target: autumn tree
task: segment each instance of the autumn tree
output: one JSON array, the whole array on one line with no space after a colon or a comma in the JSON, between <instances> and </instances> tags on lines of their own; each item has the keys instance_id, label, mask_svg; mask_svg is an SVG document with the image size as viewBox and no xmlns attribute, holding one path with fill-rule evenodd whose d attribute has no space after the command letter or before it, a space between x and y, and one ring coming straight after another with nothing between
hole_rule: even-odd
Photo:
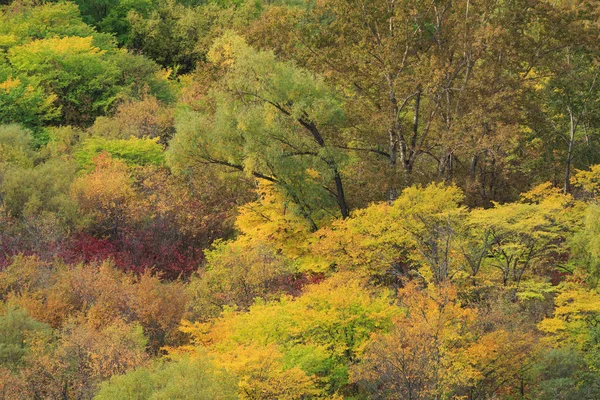
<instances>
[{"instance_id":1,"label":"autumn tree","mask_svg":"<svg viewBox=\"0 0 600 400\"><path fill-rule=\"evenodd\" d=\"M204 324L185 323L181 329L191 334L196 344L205 344L218 361L240 378L240 396L247 399L270 398L298 399L307 396L342 394L347 388L349 366L361 358L363 347L371 333L387 329L396 310L390 303L386 293L371 293L362 287L360 280L348 275L340 275L318 284L307 287L303 295L295 299L287 296L278 301L257 301L246 314L229 310L212 323Z\"/></svg>"},{"instance_id":2,"label":"autumn tree","mask_svg":"<svg viewBox=\"0 0 600 400\"><path fill-rule=\"evenodd\" d=\"M577 206L571 196L562 196L547 185L543 185L523 195L523 201L501 205L488 209L473 210L470 215L471 231L479 236L481 241L485 241L487 250L485 264L499 270L501 279L503 285L514 284L517 288L527 272L530 273L536 261L540 262L539 266L543 266L543 257L555 254L559 244L565 241L577 224Z\"/></svg>"},{"instance_id":3,"label":"autumn tree","mask_svg":"<svg viewBox=\"0 0 600 400\"><path fill-rule=\"evenodd\" d=\"M477 399L489 398L497 394L518 391L518 376L523 374L528 363L527 354L534 342L534 337L528 332L507 330L504 326L485 329L478 325L482 316L475 308L461 306L455 287L446 285L421 289L413 282L399 291L402 312L395 321L395 326L389 334L375 335L368 345L363 363L356 366L353 376L369 397L399 399L455 398L463 397Z\"/></svg>"},{"instance_id":4,"label":"autumn tree","mask_svg":"<svg viewBox=\"0 0 600 400\"><path fill-rule=\"evenodd\" d=\"M409 274L415 274L428 281L439 283L451 278L461 268L457 252L458 237L461 229L461 220L466 216L466 210L459 205L464 196L457 187L432 184L426 187L413 186L405 189L393 203L379 203L358 211L348 220L334 222L331 227L325 228L318 232L319 240L313 243L312 250L323 257L323 261L328 262L330 267L355 270L368 276L392 276L394 280Z\"/></svg>"}]
</instances>

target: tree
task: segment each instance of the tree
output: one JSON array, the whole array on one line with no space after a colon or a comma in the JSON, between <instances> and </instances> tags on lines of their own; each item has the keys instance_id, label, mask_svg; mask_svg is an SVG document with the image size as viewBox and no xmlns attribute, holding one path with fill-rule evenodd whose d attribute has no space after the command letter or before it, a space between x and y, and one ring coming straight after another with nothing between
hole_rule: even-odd
<instances>
[{"instance_id":1,"label":"tree","mask_svg":"<svg viewBox=\"0 0 600 400\"><path fill-rule=\"evenodd\" d=\"M22 359L27 353L29 349L28 339L39 331L49 331L50 327L46 324L37 321L29 316L26 311L14 306L10 304L4 304L2 308L2 313L0 317L0 365L12 368L16 367L20 364Z\"/></svg>"},{"instance_id":2,"label":"tree","mask_svg":"<svg viewBox=\"0 0 600 400\"><path fill-rule=\"evenodd\" d=\"M363 362L354 368L353 379L363 388L365 395L375 398L400 399L461 398L486 399L501 393L509 393L518 383L518 376L523 374L527 363L527 354L534 341L533 336L526 332L499 327L482 321L485 317L475 309L461 304L455 287L451 285L432 286L422 290L413 281L399 291L399 295L402 312L395 321L395 325L391 332L374 335L367 345Z\"/></svg>"},{"instance_id":3,"label":"tree","mask_svg":"<svg viewBox=\"0 0 600 400\"><path fill-rule=\"evenodd\" d=\"M405 189L393 203L379 203L358 211L347 221L336 221L331 228L325 228L317 233L321 239L313 244L313 251L320 255L335 268L356 270L368 275L378 276L391 275L396 282L398 278L412 271L429 281L440 283L452 277L459 269L456 243L462 220L466 214L466 210L458 204L463 200L463 195L459 188L434 183L426 187L413 186Z\"/></svg>"},{"instance_id":4,"label":"tree","mask_svg":"<svg viewBox=\"0 0 600 400\"><path fill-rule=\"evenodd\" d=\"M141 138L147 137L152 139L159 138L161 144L167 144L174 132L174 110L166 106L155 97L148 94L143 96L141 100L131 100L120 103L112 117L101 117L97 118L94 124L90 129L90 133L94 136L99 136L105 139L128 139L132 137Z\"/></svg>"},{"instance_id":5,"label":"tree","mask_svg":"<svg viewBox=\"0 0 600 400\"><path fill-rule=\"evenodd\" d=\"M58 117L60 111L54 104L56 96L52 94L48 95L40 88L35 88L26 81L19 78L13 78L10 70L0 73L0 108L0 123L5 124L20 123L31 128L40 128L44 122L53 120Z\"/></svg>"},{"instance_id":6,"label":"tree","mask_svg":"<svg viewBox=\"0 0 600 400\"><path fill-rule=\"evenodd\" d=\"M127 41L131 48L140 51L144 54L164 67L172 68L178 75L192 72L197 62L205 60L206 49L199 44L209 33L213 23L210 18L210 14L203 10L184 6L176 1L158 1L151 11L141 12L134 10L128 14L126 20L130 28Z\"/></svg>"},{"instance_id":7,"label":"tree","mask_svg":"<svg viewBox=\"0 0 600 400\"><path fill-rule=\"evenodd\" d=\"M7 165L17 165L23 167L33 167L33 161L35 154L33 150L32 137L31 132L16 124L10 125L0 125L0 172L3 172Z\"/></svg>"},{"instance_id":8,"label":"tree","mask_svg":"<svg viewBox=\"0 0 600 400\"><path fill-rule=\"evenodd\" d=\"M122 235L130 209L135 196L135 192L132 186L132 179L126 166L122 161L112 159L106 152L101 154L94 159L95 164L94 169L91 173L80 177L73 182L71 190L71 195L79 204L83 213L88 214L93 225L93 230L101 236L106 235L116 238Z\"/></svg>"},{"instance_id":9,"label":"tree","mask_svg":"<svg viewBox=\"0 0 600 400\"><path fill-rule=\"evenodd\" d=\"M145 340L141 327L136 324L128 324L119 320L114 320L100 328L83 323L74 325L68 325L61 330L56 340L35 340L26 361L27 367L20 374L27 383L27 390L24 394L28 397L77 398L91 398L96 391L99 383L113 375L122 374L128 370L146 364L147 356L144 350Z\"/></svg>"},{"instance_id":10,"label":"tree","mask_svg":"<svg viewBox=\"0 0 600 400\"><path fill-rule=\"evenodd\" d=\"M596 291L582 287L582 282L575 278L562 284L554 300L555 309L552 315L539 322L538 328L547 334L543 342L543 346L540 350L540 361L537 367L538 378L543 379L537 393L542 398L550 398L558 395L562 398L574 398L581 396L592 398L600 394L600 379L597 372L598 359L600 359L598 322L600 317L600 297Z\"/></svg>"},{"instance_id":11,"label":"tree","mask_svg":"<svg viewBox=\"0 0 600 400\"><path fill-rule=\"evenodd\" d=\"M155 0L127 0L111 1L103 0L99 1L77 0L73 2L78 5L83 22L96 27L101 31L107 33L115 34L120 44L125 44L129 42L131 27L127 18L129 12L133 11L147 15L155 6Z\"/></svg>"},{"instance_id":12,"label":"tree","mask_svg":"<svg viewBox=\"0 0 600 400\"><path fill-rule=\"evenodd\" d=\"M242 398L259 399L261 390L268 394L263 398L281 398L298 399L304 396L342 394L347 387L349 366L360 360L364 344L372 333L387 330L397 310L390 302L386 292L372 294L362 287L360 280L348 274L339 274L319 284L308 286L302 296L295 299L288 296L282 297L280 301L256 301L246 314L229 310L210 324L184 323L182 330L191 334L195 345L205 344L218 362L239 376Z\"/></svg>"},{"instance_id":13,"label":"tree","mask_svg":"<svg viewBox=\"0 0 600 400\"><path fill-rule=\"evenodd\" d=\"M106 113L116 99L119 89L117 82L119 72L115 65L104 57L104 52L98 47L94 46L92 37L68 37L43 39L11 48L8 54L8 59L17 73L30 77L49 94L54 94L58 105L62 111L61 120L68 124L89 124L96 116Z\"/></svg>"},{"instance_id":14,"label":"tree","mask_svg":"<svg viewBox=\"0 0 600 400\"><path fill-rule=\"evenodd\" d=\"M56 213L59 218L68 226L76 221L77 217L76 208L69 197L69 188L76 172L77 168L75 164L69 160L51 159L32 168L11 164L4 168L0 185L0 195L4 205L9 213L16 217L38 216L46 212Z\"/></svg>"},{"instance_id":15,"label":"tree","mask_svg":"<svg viewBox=\"0 0 600 400\"><path fill-rule=\"evenodd\" d=\"M218 88L211 92L211 106L203 114L187 112L187 120L180 120L177 134L171 144L172 158L187 158L192 162L217 164L274 183L298 208L299 213L316 228L315 218L328 210L333 199L341 216L345 218L350 214L343 183L342 168L344 156L335 145L344 119L337 96L325 84L321 78L290 63L277 61L272 53L254 51L238 36L227 34L215 42L209 54L210 60L225 70L224 77Z\"/></svg>"},{"instance_id":16,"label":"tree","mask_svg":"<svg viewBox=\"0 0 600 400\"><path fill-rule=\"evenodd\" d=\"M564 172L563 189L565 193L571 192L571 179L573 164L577 158L578 142L593 142L592 138L598 127L598 116L594 112L600 106L600 100L598 87L600 74L594 54L587 51L568 47L557 61L562 59L562 63L553 66L553 74L543 89L547 97L548 111L552 128L559 137L563 139L565 143Z\"/></svg>"},{"instance_id":17,"label":"tree","mask_svg":"<svg viewBox=\"0 0 600 400\"><path fill-rule=\"evenodd\" d=\"M527 30L542 8L537 1L523 1L500 5L496 2L444 1L432 4L415 1L362 2L358 4L342 0L320 4L297 20L304 44L296 57L330 77L347 91L348 115L356 115L351 146L361 154L376 153L392 167L382 185L393 199L397 194L399 179L410 186L417 177L412 174L415 169L422 174L434 174L450 180L458 168L469 170L465 164L469 163L474 175L486 158L493 160L502 154L502 136L515 134L516 130L511 131L519 116L504 104L518 100L519 79L515 76L535 60L535 50L527 47L533 41ZM396 165L401 167L404 177L395 177ZM423 159L427 157L434 163L433 172Z\"/></svg>"},{"instance_id":18,"label":"tree","mask_svg":"<svg viewBox=\"0 0 600 400\"><path fill-rule=\"evenodd\" d=\"M0 81L4 82L6 95L0 97L8 102L5 108L11 122L22 122L32 126L39 126L42 122L63 123L82 126L90 126L96 117L110 112L116 101L128 96L136 97L147 91L163 100L172 100L173 96L164 75L159 74L160 68L153 62L142 57L118 50L112 35L98 33L82 21L77 6L71 3L47 3L39 6L21 7L9 7L0 14L0 34L3 39L0 45L4 51L0 60ZM18 116L12 114L26 105L35 107ZM20 93L22 97L14 97Z\"/></svg>"},{"instance_id":19,"label":"tree","mask_svg":"<svg viewBox=\"0 0 600 400\"><path fill-rule=\"evenodd\" d=\"M547 193L548 185L543 185L523 195L524 201L500 205L496 204L493 208L487 209L473 210L470 215L471 228L482 240L487 242L487 259L485 263L499 270L501 274L501 280L504 285L514 284L518 288L525 275L532 267L535 261L550 255L556 250L559 243L563 242L576 224L577 213L572 197L559 194L552 190ZM538 197L539 192L543 193ZM569 219L573 216L574 220Z\"/></svg>"},{"instance_id":20,"label":"tree","mask_svg":"<svg viewBox=\"0 0 600 400\"><path fill-rule=\"evenodd\" d=\"M209 357L198 355L193 358L182 358L175 361L159 364L151 368L140 368L120 376L115 376L103 384L100 390L94 399L98 400L119 398L124 400L167 399L212 400L233 400L238 398L236 388L235 377L221 369L217 368Z\"/></svg>"}]
</instances>

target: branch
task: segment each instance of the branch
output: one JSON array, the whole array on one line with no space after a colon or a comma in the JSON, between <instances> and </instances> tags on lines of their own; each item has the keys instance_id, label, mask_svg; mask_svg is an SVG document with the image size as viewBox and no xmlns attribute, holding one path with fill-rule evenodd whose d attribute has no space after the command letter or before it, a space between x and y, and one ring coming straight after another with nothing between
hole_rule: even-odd
<instances>
[{"instance_id":1,"label":"branch","mask_svg":"<svg viewBox=\"0 0 600 400\"><path fill-rule=\"evenodd\" d=\"M199 162L205 164L210 164L221 165L225 166L244 172L245 170L243 166L238 164L231 163L227 161L223 160L219 160L211 158L205 158L206 162ZM252 175L257 178L262 179L269 181L273 183L277 183L279 181L274 177L268 176L252 170Z\"/></svg>"}]
</instances>

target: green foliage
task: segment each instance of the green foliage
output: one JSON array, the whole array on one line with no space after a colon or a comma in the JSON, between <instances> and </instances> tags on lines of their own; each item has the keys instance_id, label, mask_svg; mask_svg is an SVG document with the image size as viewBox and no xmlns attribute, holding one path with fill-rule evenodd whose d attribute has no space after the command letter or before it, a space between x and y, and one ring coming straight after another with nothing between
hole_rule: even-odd
<instances>
[{"instance_id":1,"label":"green foliage","mask_svg":"<svg viewBox=\"0 0 600 400\"><path fill-rule=\"evenodd\" d=\"M15 216L27 215L31 216L38 215L43 212L53 212L67 221L71 220L76 212L76 208L69 196L69 188L77 170L75 163L58 159L53 159L30 168L13 165L7 166L3 173L3 178L0 184L0 193L7 211Z\"/></svg>"},{"instance_id":2,"label":"green foliage","mask_svg":"<svg viewBox=\"0 0 600 400\"><path fill-rule=\"evenodd\" d=\"M91 36L41 39L24 45L11 48L8 53L8 59L17 73L28 76L48 92L55 95L62 112L62 119L69 124L73 123L88 124L96 116L105 113L116 99L119 91L117 80L119 71L114 64L104 56L104 52L93 45Z\"/></svg>"},{"instance_id":3,"label":"green foliage","mask_svg":"<svg viewBox=\"0 0 600 400\"><path fill-rule=\"evenodd\" d=\"M323 212L337 205L343 217L348 213L340 172L346 156L333 145L345 118L338 95L321 78L289 62L278 61L272 53L257 51L248 46L241 37L227 34L215 42L209 54L210 61L227 69L222 84L224 88L210 93L210 101L215 106L203 113L188 111L182 115L177 125L178 132L170 146L171 159L176 163L189 164L196 162L212 163L244 172L250 176L272 181L297 208L296 212L315 225L314 221L324 217ZM248 79L250 75L257 79Z\"/></svg>"},{"instance_id":4,"label":"green foliage","mask_svg":"<svg viewBox=\"0 0 600 400\"><path fill-rule=\"evenodd\" d=\"M3 82L0 85L0 124L21 123L26 126L30 127L39 128L45 122L49 122L60 116L60 109L54 105L55 95L47 95L40 87L36 88L28 83L28 79L13 78L10 73L0 78ZM42 141L38 140L40 145Z\"/></svg>"},{"instance_id":5,"label":"green foliage","mask_svg":"<svg viewBox=\"0 0 600 400\"><path fill-rule=\"evenodd\" d=\"M94 29L81 20L78 7L73 3L67 2L53 3L47 3L37 6L26 6L15 2L14 6L1 10L0 15L0 34L1 40L0 45L6 50L11 47L28 43L31 41L56 37L61 38L73 36L78 37L85 37L96 36L98 43L108 43L110 36L97 34Z\"/></svg>"},{"instance_id":6,"label":"green foliage","mask_svg":"<svg viewBox=\"0 0 600 400\"><path fill-rule=\"evenodd\" d=\"M152 369L144 368L135 370L123 376L115 376L103 385L94 399L99 400L107 399L140 400L178 399L195 400L222 400L237 399L235 378L230 374L216 367L209 357L198 357L191 358L187 357L171 362L157 365Z\"/></svg>"},{"instance_id":7,"label":"green foliage","mask_svg":"<svg viewBox=\"0 0 600 400\"><path fill-rule=\"evenodd\" d=\"M2 164L11 164L23 167L33 167L34 152L32 146L32 139L31 132L15 124L12 125L0 125L0 175L4 169Z\"/></svg>"},{"instance_id":8,"label":"green foliage","mask_svg":"<svg viewBox=\"0 0 600 400\"><path fill-rule=\"evenodd\" d=\"M600 378L594 369L587 366L581 353L571 348L566 347L558 349L554 349L543 351L532 372L535 374L535 378L541 380L534 390L535 398L542 400L558 399L573 400L584 398L594 398L600 395L599 387L600 383Z\"/></svg>"},{"instance_id":9,"label":"green foliage","mask_svg":"<svg viewBox=\"0 0 600 400\"><path fill-rule=\"evenodd\" d=\"M78 7L71 3L46 4L36 7L7 9L0 16L5 23L2 27L4 52L0 66L0 101L4 102L2 122L19 122L36 127L48 122L88 126L97 117L110 111L115 101L126 96L140 96L146 86L164 100L172 99L172 94L164 76L160 75L158 66L149 60L118 50L110 35L100 34L80 20Z\"/></svg>"},{"instance_id":10,"label":"green foliage","mask_svg":"<svg viewBox=\"0 0 600 400\"><path fill-rule=\"evenodd\" d=\"M129 165L135 165L139 166L148 165L162 165L164 161L163 154L163 148L157 143L158 138L153 139L145 138L140 139L136 138L111 140L97 137L93 137L84 141L76 152L75 157L81 166L85 168L90 167L93 163L93 159L97 157L100 153L105 152L114 158L125 161Z\"/></svg>"},{"instance_id":11,"label":"green foliage","mask_svg":"<svg viewBox=\"0 0 600 400\"><path fill-rule=\"evenodd\" d=\"M146 14L155 7L157 1L151 0L125 0L113 1L103 0L99 1L95 0L77 0L73 2L78 5L84 22L88 24L96 26L100 31L115 34L120 44L128 43L129 33L131 27L127 20L127 16L129 12L133 11Z\"/></svg>"},{"instance_id":12,"label":"green foliage","mask_svg":"<svg viewBox=\"0 0 600 400\"><path fill-rule=\"evenodd\" d=\"M164 103L171 103L176 100L175 91L168 79L171 73L168 71L163 71L157 63L147 58L131 52L122 50L113 57L114 62L120 70L122 82L124 86L124 95L128 96L134 99L143 99L147 94L151 94Z\"/></svg>"},{"instance_id":13,"label":"green foliage","mask_svg":"<svg viewBox=\"0 0 600 400\"><path fill-rule=\"evenodd\" d=\"M0 365L14 368L19 365L24 356L28 353L30 347L28 343L29 339L38 332L46 332L50 330L49 326L30 317L26 311L10 304L0 304Z\"/></svg>"},{"instance_id":14,"label":"green foliage","mask_svg":"<svg viewBox=\"0 0 600 400\"><path fill-rule=\"evenodd\" d=\"M128 40L133 48L141 51L162 66L171 68L177 73L187 73L192 71L196 63L205 59L205 51L198 42L209 33L211 25L210 15L200 10L185 7L175 1L159 1L157 7L152 10L146 18L143 14L135 11L128 14L127 20L131 27L130 36Z\"/></svg>"},{"instance_id":15,"label":"green foliage","mask_svg":"<svg viewBox=\"0 0 600 400\"><path fill-rule=\"evenodd\" d=\"M600 243L598 240L600 232L600 207L596 204L590 204L585 211L583 226L571 239L572 256L576 267L586 270L588 278L592 286L597 286L600 279Z\"/></svg>"}]
</instances>

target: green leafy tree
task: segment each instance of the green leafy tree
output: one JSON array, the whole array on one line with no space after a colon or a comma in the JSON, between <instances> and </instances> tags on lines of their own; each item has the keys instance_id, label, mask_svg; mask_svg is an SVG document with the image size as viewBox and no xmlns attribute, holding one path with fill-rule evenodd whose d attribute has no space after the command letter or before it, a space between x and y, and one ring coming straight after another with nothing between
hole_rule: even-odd
<instances>
[{"instance_id":1,"label":"green leafy tree","mask_svg":"<svg viewBox=\"0 0 600 400\"><path fill-rule=\"evenodd\" d=\"M106 113L117 98L119 93L118 80L119 71L115 65L105 57L105 51L93 45L93 37L68 37L41 39L24 45L11 48L8 53L9 60L16 72L29 77L51 94L55 95L56 101L62 112L61 119L65 124L90 124L96 116Z\"/></svg>"},{"instance_id":2,"label":"green leafy tree","mask_svg":"<svg viewBox=\"0 0 600 400\"><path fill-rule=\"evenodd\" d=\"M2 304L0 310L0 365L4 366L13 367L18 366L23 358L29 350L28 339L38 331L49 332L50 326L31 318L26 311L10 304Z\"/></svg>"},{"instance_id":3,"label":"green leafy tree","mask_svg":"<svg viewBox=\"0 0 600 400\"><path fill-rule=\"evenodd\" d=\"M255 51L238 36L228 34L215 42L210 54L211 62L225 69L224 81L210 94L213 106L203 113L189 112L179 122L178 131L171 144L172 159L190 163L209 163L221 165L273 183L298 206L298 212L316 228L313 213L327 211L334 203L342 217L349 216L349 207L344 188L342 169L345 157L337 146L344 120L340 99L319 77L290 63L278 61L272 53Z\"/></svg>"},{"instance_id":4,"label":"green leafy tree","mask_svg":"<svg viewBox=\"0 0 600 400\"><path fill-rule=\"evenodd\" d=\"M77 6L72 3L48 3L38 6L14 6L0 12L0 48L4 50L0 59L0 99L4 104L2 122L20 122L36 128L43 123L57 123L86 126L90 125L97 116L109 113L116 101L128 97L142 97L147 91L166 101L173 100L171 89L160 69L155 63L141 56L128 53L117 49L114 39L111 35L99 33L82 21Z\"/></svg>"},{"instance_id":5,"label":"green leafy tree","mask_svg":"<svg viewBox=\"0 0 600 400\"><path fill-rule=\"evenodd\" d=\"M193 358L187 357L157 365L153 368L144 368L138 369L121 376L116 376L104 383L94 399L99 400L107 399L140 400L178 399L201 400L232 400L237 399L236 380L234 376L215 366L211 359L206 356L197 356Z\"/></svg>"}]
</instances>

